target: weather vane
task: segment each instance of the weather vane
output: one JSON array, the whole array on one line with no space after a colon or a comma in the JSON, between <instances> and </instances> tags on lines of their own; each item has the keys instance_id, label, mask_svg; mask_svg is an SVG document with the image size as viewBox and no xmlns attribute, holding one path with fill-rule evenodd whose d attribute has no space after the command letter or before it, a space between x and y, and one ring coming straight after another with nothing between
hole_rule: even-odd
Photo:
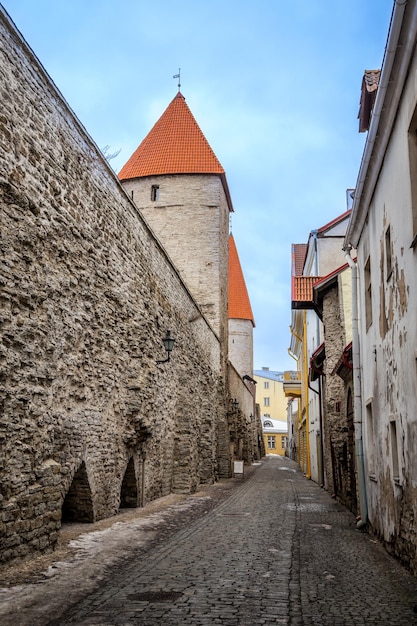
<instances>
[{"instance_id":1,"label":"weather vane","mask_svg":"<svg viewBox=\"0 0 417 626\"><path fill-rule=\"evenodd\" d=\"M178 73L179 74L174 75L173 78L178 78L178 90L180 93L181 84L180 80L181 80L180 74L181 70L180 67Z\"/></svg>"}]
</instances>

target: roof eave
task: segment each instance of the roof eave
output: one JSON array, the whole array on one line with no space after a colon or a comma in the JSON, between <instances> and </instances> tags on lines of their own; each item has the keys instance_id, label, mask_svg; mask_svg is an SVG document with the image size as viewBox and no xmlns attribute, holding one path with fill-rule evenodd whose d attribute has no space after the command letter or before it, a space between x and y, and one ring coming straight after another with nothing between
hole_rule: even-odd
<instances>
[{"instance_id":1,"label":"roof eave","mask_svg":"<svg viewBox=\"0 0 417 626\"><path fill-rule=\"evenodd\" d=\"M234 210L228 185L225 172L224 173L220 175L222 183L226 198L229 210L229 212L234 212Z\"/></svg>"}]
</instances>

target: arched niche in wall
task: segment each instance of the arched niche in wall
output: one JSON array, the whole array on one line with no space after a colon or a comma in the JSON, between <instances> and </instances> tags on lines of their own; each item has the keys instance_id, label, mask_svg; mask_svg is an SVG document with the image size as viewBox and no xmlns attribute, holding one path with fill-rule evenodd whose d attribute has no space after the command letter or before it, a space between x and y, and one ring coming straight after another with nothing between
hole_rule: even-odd
<instances>
[{"instance_id":1,"label":"arched niche in wall","mask_svg":"<svg viewBox=\"0 0 417 626\"><path fill-rule=\"evenodd\" d=\"M131 457L126 468L126 469L121 486L120 503L120 508L134 508L138 506L138 493L137 482L133 458Z\"/></svg>"},{"instance_id":2,"label":"arched niche in wall","mask_svg":"<svg viewBox=\"0 0 417 626\"><path fill-rule=\"evenodd\" d=\"M68 522L73 522L90 523L94 522L94 514L92 494L88 478L87 469L83 461L75 474L64 500L62 507L62 515L61 519L63 523Z\"/></svg>"}]
</instances>

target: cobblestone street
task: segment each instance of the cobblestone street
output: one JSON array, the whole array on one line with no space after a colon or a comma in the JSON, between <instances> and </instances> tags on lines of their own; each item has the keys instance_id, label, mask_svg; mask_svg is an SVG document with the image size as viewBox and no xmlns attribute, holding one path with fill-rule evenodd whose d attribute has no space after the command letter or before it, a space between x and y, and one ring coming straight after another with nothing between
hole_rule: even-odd
<instances>
[{"instance_id":1,"label":"cobblestone street","mask_svg":"<svg viewBox=\"0 0 417 626\"><path fill-rule=\"evenodd\" d=\"M30 595L25 594L25 606L19 603L19 587L10 587L1 596L0 622L5 625L128 625L132 624L173 626L222 624L229 626L287 624L292 626L329 625L407 625L417 623L417 581L384 550L371 536L356 529L354 516L314 483L305 479L295 464L288 459L268 457L258 466L251 469L249 478L236 485L219 504L210 510L204 510L186 526L178 522L179 529L141 553L112 565L95 585L83 591L84 579L78 578L79 600L74 604L63 588L60 600L60 616L48 613L48 579L35 584L37 596L46 598L43 615Z\"/></svg>"}]
</instances>

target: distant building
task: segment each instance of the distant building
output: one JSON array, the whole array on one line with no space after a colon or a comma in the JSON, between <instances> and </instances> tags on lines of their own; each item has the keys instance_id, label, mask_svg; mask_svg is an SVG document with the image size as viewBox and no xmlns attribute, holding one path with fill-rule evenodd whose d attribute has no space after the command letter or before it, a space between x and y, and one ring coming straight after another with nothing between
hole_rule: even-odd
<instances>
[{"instance_id":1,"label":"distant building","mask_svg":"<svg viewBox=\"0 0 417 626\"><path fill-rule=\"evenodd\" d=\"M259 406L262 424L265 450L265 454L272 454L285 455L287 446L288 435L287 412L287 399L284 392L284 372L272 371L265 367L260 370L254 370L254 379L256 382L256 401Z\"/></svg>"},{"instance_id":2,"label":"distant building","mask_svg":"<svg viewBox=\"0 0 417 626\"><path fill-rule=\"evenodd\" d=\"M322 460L323 448L323 430L322 417L324 410L322 400L321 377L316 378L311 370L311 359L314 355L316 366L324 356L323 347L323 325L314 308L313 293L314 284L338 268L343 257L341 249L351 211L348 210L320 228L310 232L307 244L292 244L292 303L290 351L296 361L301 383L301 391L299 407L299 419L296 428L298 435L298 461L306 476L323 485L325 479ZM290 397L299 397L291 393L286 394Z\"/></svg>"},{"instance_id":3,"label":"distant building","mask_svg":"<svg viewBox=\"0 0 417 626\"><path fill-rule=\"evenodd\" d=\"M287 421L272 420L268 418L263 418L263 433L265 449L265 453L268 454L286 456L288 434L288 428Z\"/></svg>"},{"instance_id":4,"label":"distant building","mask_svg":"<svg viewBox=\"0 0 417 626\"><path fill-rule=\"evenodd\" d=\"M256 388L256 402L259 404L261 417L284 421L286 420L287 402L283 389L284 377L283 372L274 371L270 371L268 367L264 367L260 370L254 370L253 375L254 379L257 383Z\"/></svg>"}]
</instances>

